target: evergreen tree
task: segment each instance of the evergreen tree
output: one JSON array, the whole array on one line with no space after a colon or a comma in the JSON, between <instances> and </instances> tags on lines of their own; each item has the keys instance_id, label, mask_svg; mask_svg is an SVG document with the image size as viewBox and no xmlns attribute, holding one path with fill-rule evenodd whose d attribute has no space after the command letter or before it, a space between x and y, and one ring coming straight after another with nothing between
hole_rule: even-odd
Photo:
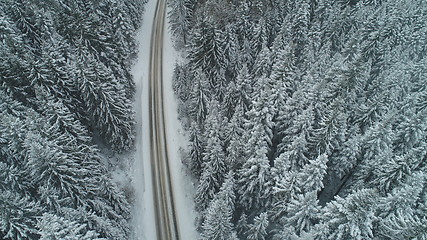
<instances>
[{"instance_id":1,"label":"evergreen tree","mask_svg":"<svg viewBox=\"0 0 427 240\"><path fill-rule=\"evenodd\" d=\"M400 209L386 219L381 223L380 227L382 235L383 236L389 239L427 239L427 227L426 229L427 220L425 216L416 214L412 209Z\"/></svg>"},{"instance_id":2,"label":"evergreen tree","mask_svg":"<svg viewBox=\"0 0 427 240\"><path fill-rule=\"evenodd\" d=\"M425 192L426 116L425 59L427 8L426 2L417 0L381 1L356 1L308 0L297 3L290 1L215 1L196 1L192 8L191 27L185 34L191 44L181 49L187 54L185 68L189 76L207 75L201 83L184 80L177 89L180 96L192 95L194 100L182 103L183 108L192 109L189 118L204 132L212 127L207 119L209 102L213 99L221 106L217 114L224 126L214 135L204 134L204 141L214 143L223 149L226 170L235 170L235 207L231 216L239 237L245 239L389 239L424 238ZM214 167L201 166L201 186L212 191L203 191L196 200L205 204L200 213L204 216L208 207L213 204L219 187L214 184ZM268 222L265 234L256 235L254 219L264 213ZM203 155L208 150L196 143ZM188 116L182 111L183 120Z\"/></svg>"},{"instance_id":3,"label":"evergreen tree","mask_svg":"<svg viewBox=\"0 0 427 240\"><path fill-rule=\"evenodd\" d=\"M42 240L59 239L76 240L81 239L88 240L97 239L98 234L93 231L87 231L86 226L73 221L66 220L65 218L54 215L48 213L44 213L42 217L37 224L39 230L40 238Z\"/></svg>"},{"instance_id":4,"label":"evergreen tree","mask_svg":"<svg viewBox=\"0 0 427 240\"><path fill-rule=\"evenodd\" d=\"M323 189L324 185L323 180L327 172L327 169L328 157L326 154L322 154L315 159L310 161L308 164L304 166L300 174L300 183L302 184L301 188L302 188L304 192L313 192L311 191L317 192Z\"/></svg>"},{"instance_id":5,"label":"evergreen tree","mask_svg":"<svg viewBox=\"0 0 427 240\"><path fill-rule=\"evenodd\" d=\"M31 200L26 196L15 192L7 191L0 190L0 236L7 239L29 239L38 237L37 230L36 226L38 217L41 216L43 209L39 204Z\"/></svg>"},{"instance_id":6,"label":"evergreen tree","mask_svg":"<svg viewBox=\"0 0 427 240\"><path fill-rule=\"evenodd\" d=\"M247 133L252 135L248 139L247 146L245 149L245 156L248 158L241 168L238 172L238 191L240 195L240 202L243 207L248 210L254 207L258 207L267 205L266 198L269 194L270 188L269 184L270 180L270 165L268 157L269 145L270 147L272 135L271 128L272 126L271 117L267 107L262 105L264 102L255 102L252 110L248 112L248 120L247 124L248 129ZM263 125L264 122L268 125Z\"/></svg>"},{"instance_id":7,"label":"evergreen tree","mask_svg":"<svg viewBox=\"0 0 427 240\"><path fill-rule=\"evenodd\" d=\"M324 227L328 234L322 238L337 239L364 239L373 237L374 227L376 222L376 218L374 214L376 209L376 205L375 203L378 197L376 192L370 189L364 189L352 193L344 198L338 197L333 201L327 204L320 214L321 220L325 225ZM322 232L318 233L322 235Z\"/></svg>"},{"instance_id":8,"label":"evergreen tree","mask_svg":"<svg viewBox=\"0 0 427 240\"><path fill-rule=\"evenodd\" d=\"M241 167L245 161L243 157L245 152L244 126L244 121L245 119L243 109L239 106L237 106L232 117L227 126L226 136L226 140L228 144L226 149L228 154L226 160L231 169L237 169Z\"/></svg>"},{"instance_id":9,"label":"evergreen tree","mask_svg":"<svg viewBox=\"0 0 427 240\"><path fill-rule=\"evenodd\" d=\"M204 121L208 112L208 108L207 110L209 100L208 87L207 80L205 76L201 71L197 71L194 77L195 83L192 85L189 98L189 113L193 120L194 121L200 124Z\"/></svg>"},{"instance_id":10,"label":"evergreen tree","mask_svg":"<svg viewBox=\"0 0 427 240\"><path fill-rule=\"evenodd\" d=\"M320 209L318 204L317 195L315 191L304 194L305 195L299 194L292 198L288 205L287 210L287 217L284 217L284 222L285 220L287 226L291 227L295 227L295 232L300 235L304 231L310 231L315 222L318 220L319 216L318 216Z\"/></svg>"},{"instance_id":11,"label":"evergreen tree","mask_svg":"<svg viewBox=\"0 0 427 240\"><path fill-rule=\"evenodd\" d=\"M232 221L232 217L233 215L235 198L234 191L234 183L233 174L231 171L227 176L226 180L222 186L219 192L212 201L210 205L207 210L206 218L202 226L202 239L212 239L219 240L234 239L232 240L238 239Z\"/></svg>"},{"instance_id":12,"label":"evergreen tree","mask_svg":"<svg viewBox=\"0 0 427 240\"><path fill-rule=\"evenodd\" d=\"M192 49L189 55L192 63L200 67L203 72L209 80L210 87L215 88L217 85L217 78L219 71L222 66L222 59L224 59L223 45L222 40L222 34L221 30L214 25L211 17L207 17L200 21L200 26L197 26L191 43Z\"/></svg>"},{"instance_id":13,"label":"evergreen tree","mask_svg":"<svg viewBox=\"0 0 427 240\"><path fill-rule=\"evenodd\" d=\"M225 161L225 154L222 147L219 132L221 122L219 118L217 102L212 101L210 107L210 113L208 116L206 121L209 128L205 130L205 137L207 140L203 157L203 163L202 165L204 170L199 183L196 194L197 207L201 209L206 209L210 200L212 200L214 195L220 190L220 188L224 181L225 176L228 170Z\"/></svg>"},{"instance_id":14,"label":"evergreen tree","mask_svg":"<svg viewBox=\"0 0 427 240\"><path fill-rule=\"evenodd\" d=\"M235 232L232 230L231 217L232 212L222 205L221 206L222 201L217 201L213 200L212 204L207 210L206 219L202 227L203 228L202 237L203 240L223 240L230 239L234 240L238 239Z\"/></svg>"},{"instance_id":15,"label":"evergreen tree","mask_svg":"<svg viewBox=\"0 0 427 240\"><path fill-rule=\"evenodd\" d=\"M225 26L223 33L222 41L223 43L224 60L223 60L226 71L226 75L235 76L241 66L241 64L238 60L237 61L239 52L238 45L238 37L236 31L237 31L235 25L230 24Z\"/></svg>"},{"instance_id":16,"label":"evergreen tree","mask_svg":"<svg viewBox=\"0 0 427 240\"><path fill-rule=\"evenodd\" d=\"M322 111L318 125L320 125L313 130L313 135L311 139L312 143L316 145L317 151L321 153L329 153L333 150L339 148L344 140L346 133L347 117L342 108L342 103L340 99L338 99L325 109L319 111Z\"/></svg>"},{"instance_id":17,"label":"evergreen tree","mask_svg":"<svg viewBox=\"0 0 427 240\"><path fill-rule=\"evenodd\" d=\"M132 33L140 23L140 4L135 1L100 1L96 2L74 1L20 1L0 0L0 7L0 131L0 192L0 239L49 239L53 238L70 239L127 239L129 234L129 204L122 191L115 186L107 171L105 160L94 139L114 147L117 152L132 148L133 128L133 119L130 101L133 87L130 74L130 58L134 51L125 49L135 45ZM50 228L59 235L54 236Z\"/></svg>"},{"instance_id":18,"label":"evergreen tree","mask_svg":"<svg viewBox=\"0 0 427 240\"><path fill-rule=\"evenodd\" d=\"M240 217L236 224L236 228L238 235L239 236L244 236L245 232L246 233L248 225L247 221L247 217L245 213L243 213ZM240 237L242 238L244 237Z\"/></svg>"},{"instance_id":19,"label":"evergreen tree","mask_svg":"<svg viewBox=\"0 0 427 240\"><path fill-rule=\"evenodd\" d=\"M87 109L87 114L98 124L94 126L98 129L104 138L111 147L118 150L125 150L129 148L133 141L132 133L133 129L133 122L131 121L132 113L130 110L130 102L126 98L124 90L111 76L111 72L104 66L96 63L91 59L90 54L81 48L79 55L79 62L77 66L76 76L78 80L79 90L83 101Z\"/></svg>"},{"instance_id":20,"label":"evergreen tree","mask_svg":"<svg viewBox=\"0 0 427 240\"><path fill-rule=\"evenodd\" d=\"M302 193L300 178L298 172L292 170L290 161L289 156L285 153L283 153L274 160L274 167L271 168L272 176L272 180L273 184L272 189L273 190L272 197L273 198L271 212L274 221L279 219L287 213L287 206L292 197Z\"/></svg>"},{"instance_id":21,"label":"evergreen tree","mask_svg":"<svg viewBox=\"0 0 427 240\"><path fill-rule=\"evenodd\" d=\"M310 6L310 1L302 1L301 3L297 4L294 10L292 23L293 41L296 45L295 52L295 56L299 57L299 62L303 60L300 57L304 55L304 50L308 40L308 30L310 22L311 17L310 15L311 11Z\"/></svg>"},{"instance_id":22,"label":"evergreen tree","mask_svg":"<svg viewBox=\"0 0 427 240\"><path fill-rule=\"evenodd\" d=\"M262 240L266 239L267 235L267 230L269 223L268 217L267 213L264 212L259 215L255 217L252 224L249 224L247 234L246 232L247 238L247 239L252 240Z\"/></svg>"},{"instance_id":23,"label":"evergreen tree","mask_svg":"<svg viewBox=\"0 0 427 240\"><path fill-rule=\"evenodd\" d=\"M266 76L270 76L271 72L272 60L272 53L269 47L267 47L264 43L261 49L261 50L257 56L253 68L253 75L256 77Z\"/></svg>"},{"instance_id":24,"label":"evergreen tree","mask_svg":"<svg viewBox=\"0 0 427 240\"><path fill-rule=\"evenodd\" d=\"M205 145L204 139L202 134L200 130L196 124L192 124L189 131L190 131L190 139L191 145L189 146L188 155L186 156L185 163L192 174L197 177L200 178L203 168L202 170L203 160L203 153Z\"/></svg>"},{"instance_id":25,"label":"evergreen tree","mask_svg":"<svg viewBox=\"0 0 427 240\"><path fill-rule=\"evenodd\" d=\"M180 0L176 1L168 1L169 7L170 9L168 18L170 23L170 27L172 31L172 33L183 45L187 45L187 33L190 29L191 19L193 12L193 6L195 1L191 0Z\"/></svg>"}]
</instances>

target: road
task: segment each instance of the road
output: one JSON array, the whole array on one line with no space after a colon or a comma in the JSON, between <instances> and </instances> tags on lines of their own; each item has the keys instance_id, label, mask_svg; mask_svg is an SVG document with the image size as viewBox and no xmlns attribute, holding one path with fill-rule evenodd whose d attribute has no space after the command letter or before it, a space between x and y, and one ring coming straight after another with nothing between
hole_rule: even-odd
<instances>
[{"instance_id":1,"label":"road","mask_svg":"<svg viewBox=\"0 0 427 240\"><path fill-rule=\"evenodd\" d=\"M149 75L149 120L150 136L151 168L152 174L155 221L157 239L162 240L176 240L180 239L178 224L174 200L168 156L165 128L165 122L163 94L163 69L162 65L163 61L163 51L164 27L166 8L165 0L158 0L154 17L151 39Z\"/></svg>"}]
</instances>

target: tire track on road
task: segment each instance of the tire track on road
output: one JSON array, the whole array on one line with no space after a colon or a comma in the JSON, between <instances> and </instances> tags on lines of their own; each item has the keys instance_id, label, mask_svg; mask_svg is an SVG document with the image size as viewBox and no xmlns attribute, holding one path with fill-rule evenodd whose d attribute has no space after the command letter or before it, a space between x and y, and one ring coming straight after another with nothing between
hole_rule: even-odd
<instances>
[{"instance_id":1,"label":"tire track on road","mask_svg":"<svg viewBox=\"0 0 427 240\"><path fill-rule=\"evenodd\" d=\"M151 168L153 180L153 191L156 231L157 239L164 240L176 240L180 239L172 186L167 148L164 111L163 90L163 69L162 65L163 61L163 49L164 25L166 9L166 5L164 0L158 0L157 2L152 31L151 40L149 78L149 114L150 112L149 122L150 132Z\"/></svg>"}]
</instances>

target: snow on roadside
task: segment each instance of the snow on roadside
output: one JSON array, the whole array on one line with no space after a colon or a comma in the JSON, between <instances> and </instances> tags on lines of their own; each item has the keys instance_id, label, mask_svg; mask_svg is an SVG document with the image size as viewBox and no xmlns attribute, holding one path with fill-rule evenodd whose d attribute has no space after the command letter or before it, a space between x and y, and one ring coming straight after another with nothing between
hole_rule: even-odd
<instances>
[{"instance_id":1,"label":"snow on roadside","mask_svg":"<svg viewBox=\"0 0 427 240\"><path fill-rule=\"evenodd\" d=\"M133 211L132 221L133 227L133 239L138 240L152 240L157 239L155 229L154 213L152 191L152 178L150 169L149 124L148 93L149 61L150 49L151 33L156 5L156 0L149 0L145 6L145 11L143 15L143 23L141 28L138 33L137 38L139 45L138 58L132 70L132 73L136 84L135 107L137 126L136 148L135 161L132 174L133 178L133 185L135 192L135 205Z\"/></svg>"},{"instance_id":2,"label":"snow on roadside","mask_svg":"<svg viewBox=\"0 0 427 240\"><path fill-rule=\"evenodd\" d=\"M168 148L168 152L171 170L171 178L174 191L174 196L179 224L180 233L181 239L187 240L200 239L195 228L195 219L196 215L193 198L195 190L189 176L185 176L185 170L181 160L180 148L186 148L189 142L185 135L178 117L178 112L177 101L174 94L172 81L175 64L179 58L178 54L173 47L171 34L169 30L169 21L165 21L165 30L166 29L164 42L163 65L164 100L166 124L166 129Z\"/></svg>"}]
</instances>

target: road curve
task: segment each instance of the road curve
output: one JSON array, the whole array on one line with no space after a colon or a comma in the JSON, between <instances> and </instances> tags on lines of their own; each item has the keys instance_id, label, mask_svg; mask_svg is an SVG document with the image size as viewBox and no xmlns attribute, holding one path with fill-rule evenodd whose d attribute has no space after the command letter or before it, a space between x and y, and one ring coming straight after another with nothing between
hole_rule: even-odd
<instances>
[{"instance_id":1,"label":"road curve","mask_svg":"<svg viewBox=\"0 0 427 240\"><path fill-rule=\"evenodd\" d=\"M158 0L155 12L151 37L149 77L149 115L151 166L152 175L155 221L157 239L162 240L178 240L180 237L171 181L166 139L164 111L162 69L163 55L164 21L165 21L166 5L165 0Z\"/></svg>"}]
</instances>

